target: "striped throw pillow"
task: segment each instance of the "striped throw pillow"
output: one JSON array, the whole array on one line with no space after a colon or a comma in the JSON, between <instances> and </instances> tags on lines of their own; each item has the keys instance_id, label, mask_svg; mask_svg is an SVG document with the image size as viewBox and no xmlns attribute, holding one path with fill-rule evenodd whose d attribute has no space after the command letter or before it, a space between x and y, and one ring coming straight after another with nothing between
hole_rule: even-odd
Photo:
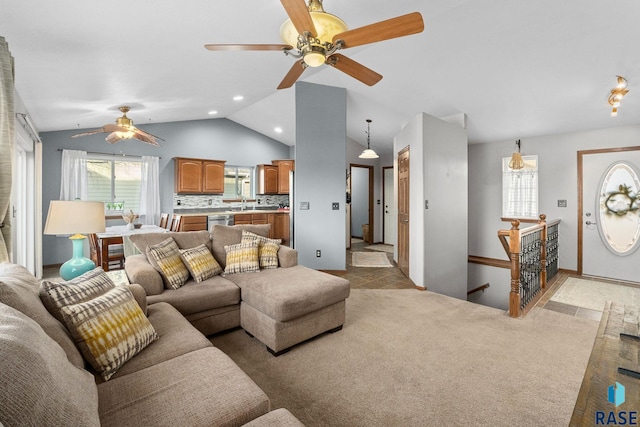
<instances>
[{"instance_id":1,"label":"striped throw pillow","mask_svg":"<svg viewBox=\"0 0 640 427\"><path fill-rule=\"evenodd\" d=\"M43 304L52 315L61 322L63 322L63 317L61 311L62 307L90 300L105 293L116 286L112 280L104 271L100 266L83 274L71 280L64 282L56 282L45 280L41 282L39 289L39 295Z\"/></svg>"},{"instance_id":2,"label":"striped throw pillow","mask_svg":"<svg viewBox=\"0 0 640 427\"><path fill-rule=\"evenodd\" d=\"M91 300L77 304L63 307L61 311L66 325L85 358L98 373L107 381L121 366L144 348L157 339L158 335L127 287L116 287L106 293Z\"/></svg>"},{"instance_id":3,"label":"striped throw pillow","mask_svg":"<svg viewBox=\"0 0 640 427\"><path fill-rule=\"evenodd\" d=\"M225 274L230 274L248 272L255 272L260 270L258 255L258 241L251 241L248 242L225 246L226 256L226 261Z\"/></svg>"},{"instance_id":4,"label":"striped throw pillow","mask_svg":"<svg viewBox=\"0 0 640 427\"><path fill-rule=\"evenodd\" d=\"M199 283L222 272L222 269L218 263L214 258L210 250L203 244L193 248L179 250L181 258L192 276L197 283Z\"/></svg>"},{"instance_id":5,"label":"striped throw pillow","mask_svg":"<svg viewBox=\"0 0 640 427\"><path fill-rule=\"evenodd\" d=\"M260 268L269 269L278 267L278 253L281 242L281 239L272 239L244 230L242 232L242 242L257 241L258 243L259 264Z\"/></svg>"},{"instance_id":6,"label":"striped throw pillow","mask_svg":"<svg viewBox=\"0 0 640 427\"><path fill-rule=\"evenodd\" d=\"M165 285L168 289L179 289L186 282L189 277L189 271L184 264L181 258L178 246L172 237L170 237L155 245L148 246L146 252L150 262L159 272L163 278Z\"/></svg>"}]
</instances>

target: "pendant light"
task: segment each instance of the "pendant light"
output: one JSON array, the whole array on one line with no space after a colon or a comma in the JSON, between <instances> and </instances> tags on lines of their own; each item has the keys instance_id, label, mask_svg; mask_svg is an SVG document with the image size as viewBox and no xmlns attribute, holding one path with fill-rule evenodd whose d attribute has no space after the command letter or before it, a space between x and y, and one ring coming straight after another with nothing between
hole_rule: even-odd
<instances>
[{"instance_id":1,"label":"pendant light","mask_svg":"<svg viewBox=\"0 0 640 427\"><path fill-rule=\"evenodd\" d=\"M520 152L521 144L521 140L516 140L517 151L513 153L512 157L509 163L509 167L514 170L524 169L524 162L522 156Z\"/></svg>"},{"instance_id":2,"label":"pendant light","mask_svg":"<svg viewBox=\"0 0 640 427\"><path fill-rule=\"evenodd\" d=\"M370 123L372 122L371 118L366 120L367 124L367 149L364 150L359 156L359 158L368 159L372 159L379 158L378 154L373 150L370 147Z\"/></svg>"}]
</instances>

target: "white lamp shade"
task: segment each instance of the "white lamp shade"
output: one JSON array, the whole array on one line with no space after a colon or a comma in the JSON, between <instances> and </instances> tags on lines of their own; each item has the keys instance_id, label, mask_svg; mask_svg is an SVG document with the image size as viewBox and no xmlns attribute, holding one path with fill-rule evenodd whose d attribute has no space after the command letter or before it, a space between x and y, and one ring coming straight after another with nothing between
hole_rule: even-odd
<instances>
[{"instance_id":1,"label":"white lamp shade","mask_svg":"<svg viewBox=\"0 0 640 427\"><path fill-rule=\"evenodd\" d=\"M379 158L379 157L375 151L369 148L366 148L359 156L359 158L370 159L372 159Z\"/></svg>"},{"instance_id":2,"label":"white lamp shade","mask_svg":"<svg viewBox=\"0 0 640 427\"><path fill-rule=\"evenodd\" d=\"M50 235L69 234L84 234L105 232L105 219L104 202L100 202L80 201L76 200L72 201L51 200L48 213L44 229L44 234Z\"/></svg>"}]
</instances>

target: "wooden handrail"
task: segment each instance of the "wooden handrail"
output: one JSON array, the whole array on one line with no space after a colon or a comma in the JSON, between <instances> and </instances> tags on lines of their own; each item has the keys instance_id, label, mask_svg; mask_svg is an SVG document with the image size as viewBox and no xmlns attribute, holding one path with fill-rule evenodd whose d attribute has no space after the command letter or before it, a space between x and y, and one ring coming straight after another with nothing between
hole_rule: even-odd
<instances>
[{"instance_id":1,"label":"wooden handrail","mask_svg":"<svg viewBox=\"0 0 640 427\"><path fill-rule=\"evenodd\" d=\"M516 219L510 220L512 227L508 230L498 230L498 237L510 261L510 281L509 312L511 317L519 317L535 304L546 289L547 278L547 250L548 228L559 224L560 220L554 220L547 224L546 215L541 214L538 224L519 230L520 220ZM521 253L523 249L522 244L526 244L524 250L525 263L524 265L525 271L521 273ZM524 289L525 300L522 299L521 289ZM532 253L531 248L536 248ZM533 234L539 232L539 236ZM535 253L539 249L539 254ZM530 260L535 260L534 264Z\"/></svg>"},{"instance_id":2,"label":"wooden handrail","mask_svg":"<svg viewBox=\"0 0 640 427\"><path fill-rule=\"evenodd\" d=\"M482 285L467 292L467 296L480 291L484 291L486 289L490 287L490 283L486 283Z\"/></svg>"}]
</instances>

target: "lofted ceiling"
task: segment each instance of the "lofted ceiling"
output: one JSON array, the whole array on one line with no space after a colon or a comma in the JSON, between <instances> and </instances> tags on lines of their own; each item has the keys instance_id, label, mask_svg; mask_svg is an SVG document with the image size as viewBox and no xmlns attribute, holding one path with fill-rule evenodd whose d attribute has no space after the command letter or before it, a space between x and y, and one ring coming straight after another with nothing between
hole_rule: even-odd
<instances>
[{"instance_id":1,"label":"lofted ceiling","mask_svg":"<svg viewBox=\"0 0 640 427\"><path fill-rule=\"evenodd\" d=\"M640 3L636 0L545 0L531 1L497 0L324 0L324 10L342 18L351 29L415 11L421 12L426 27L423 33L346 50L342 53L385 76L377 85L369 87L329 66L304 71L300 81L347 88L347 137L366 146L366 119L371 119L371 145L377 152L391 153L393 137L410 118L422 111L440 118L465 113L470 143L481 143L600 128L640 124ZM282 43L277 32L287 16L279 0L202 0L72 1L0 0L0 36L4 36L15 59L16 87L39 131L95 128L119 118L118 106L131 105L129 116L141 128L150 123L225 117L283 143L294 146L295 132L294 88L275 90L295 60L279 52L209 52L203 46L208 43ZM611 117L607 97L616 82L616 74L628 78L630 93L622 102L617 118ZM232 100L237 94L245 97L240 101ZM273 131L279 125L283 133Z\"/></svg>"}]
</instances>

